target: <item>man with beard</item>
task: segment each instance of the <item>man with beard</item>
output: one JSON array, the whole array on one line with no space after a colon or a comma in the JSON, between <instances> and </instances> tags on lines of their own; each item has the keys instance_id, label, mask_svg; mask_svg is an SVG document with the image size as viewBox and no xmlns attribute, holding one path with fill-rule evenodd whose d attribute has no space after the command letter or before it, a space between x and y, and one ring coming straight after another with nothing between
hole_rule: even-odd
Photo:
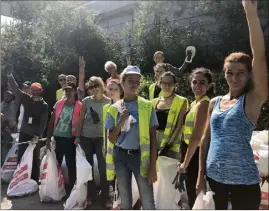
<instances>
[{"instance_id":1,"label":"man with beard","mask_svg":"<svg viewBox=\"0 0 269 211\"><path fill-rule=\"evenodd\" d=\"M12 74L13 72L13 65L8 65L7 73L9 85L14 94L16 98L24 107L24 113L21 128L20 127L19 143L32 140L33 138L42 137L42 134L46 126L48 114L48 106L41 96L42 92L42 85L39 83L32 83L30 88L31 90L31 96L22 91L18 86ZM32 174L31 178L37 182L39 181L39 165L40 161L39 157L40 153L40 146L37 142L33 155L33 159ZM18 150L18 163L20 163L22 157L28 145L26 144L20 144Z\"/></svg>"}]
</instances>

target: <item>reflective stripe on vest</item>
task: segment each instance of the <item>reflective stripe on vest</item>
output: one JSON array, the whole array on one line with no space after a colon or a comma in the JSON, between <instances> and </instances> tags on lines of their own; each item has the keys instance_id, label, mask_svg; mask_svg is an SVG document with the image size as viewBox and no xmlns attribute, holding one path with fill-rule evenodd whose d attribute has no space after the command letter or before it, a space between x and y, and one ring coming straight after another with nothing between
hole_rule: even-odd
<instances>
[{"instance_id":1,"label":"reflective stripe on vest","mask_svg":"<svg viewBox=\"0 0 269 211\"><path fill-rule=\"evenodd\" d=\"M72 136L75 137L76 135L79 118L80 112L82 107L82 103L80 101L76 101L73 111L72 117L71 132ZM60 116L61 113L65 103L65 100L59 100L56 105L55 112L54 128L55 130L56 126L58 123Z\"/></svg>"},{"instance_id":2,"label":"reflective stripe on vest","mask_svg":"<svg viewBox=\"0 0 269 211\"><path fill-rule=\"evenodd\" d=\"M111 105L112 104L108 104L104 105L102 110L103 112L103 125L105 125L107 113L109 108ZM105 130L106 132L106 130L104 126L103 127L103 148L105 153L107 149L106 150L107 144L105 143L109 140L108 139L106 136Z\"/></svg>"},{"instance_id":3,"label":"reflective stripe on vest","mask_svg":"<svg viewBox=\"0 0 269 211\"><path fill-rule=\"evenodd\" d=\"M152 103L148 101L141 97L138 97L138 118L144 121L139 121L139 132L140 148L141 154L140 161L140 173L142 177L146 178L148 174L149 163L150 159L150 136L149 132L150 120L152 109ZM114 156L113 152L114 148L114 144L110 142L109 141L106 157L106 170L107 180L110 181L114 180L116 174L115 169L114 160ZM108 113L113 117L115 121L115 126L118 121L117 119L118 113L118 109L114 106L110 106ZM123 101L119 101L120 104Z\"/></svg>"},{"instance_id":4,"label":"reflective stripe on vest","mask_svg":"<svg viewBox=\"0 0 269 211\"><path fill-rule=\"evenodd\" d=\"M188 106L188 102L186 98L178 95L175 95L169 111L166 126L164 132L163 138L161 142L161 148L165 146L170 140L174 130L175 130L179 114L184 103L185 102L187 102L187 106ZM180 143L181 131L178 138L175 140L170 148L170 150L178 153L180 150ZM153 102L154 108L156 107L157 103L160 99L161 98L156 98L158 99L154 99Z\"/></svg>"},{"instance_id":5,"label":"reflective stripe on vest","mask_svg":"<svg viewBox=\"0 0 269 211\"><path fill-rule=\"evenodd\" d=\"M190 140L191 139L194 127L195 118L197 110L197 105L198 105L195 100L193 103L192 101L191 107L187 115L186 116L184 126L184 142L187 144L189 144ZM198 102L209 101L211 100L206 96L205 96Z\"/></svg>"},{"instance_id":6,"label":"reflective stripe on vest","mask_svg":"<svg viewBox=\"0 0 269 211\"><path fill-rule=\"evenodd\" d=\"M156 85L156 83L154 83L150 85L149 88L149 99L151 102L154 98L154 93ZM158 97L164 96L163 95L163 91L160 92Z\"/></svg>"}]
</instances>

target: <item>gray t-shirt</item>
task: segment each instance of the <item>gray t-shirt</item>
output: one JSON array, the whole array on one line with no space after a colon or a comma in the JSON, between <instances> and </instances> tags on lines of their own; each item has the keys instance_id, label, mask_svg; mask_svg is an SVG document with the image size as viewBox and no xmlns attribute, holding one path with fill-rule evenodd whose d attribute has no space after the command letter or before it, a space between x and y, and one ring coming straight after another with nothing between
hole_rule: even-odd
<instances>
[{"instance_id":1,"label":"gray t-shirt","mask_svg":"<svg viewBox=\"0 0 269 211\"><path fill-rule=\"evenodd\" d=\"M81 136L92 138L103 137L103 129L104 125L103 120L103 106L107 104L111 103L110 99L106 98L98 102L93 101L93 100L90 95L89 97L84 98L82 101L83 104L86 108L86 112L83 126Z\"/></svg>"}]
</instances>

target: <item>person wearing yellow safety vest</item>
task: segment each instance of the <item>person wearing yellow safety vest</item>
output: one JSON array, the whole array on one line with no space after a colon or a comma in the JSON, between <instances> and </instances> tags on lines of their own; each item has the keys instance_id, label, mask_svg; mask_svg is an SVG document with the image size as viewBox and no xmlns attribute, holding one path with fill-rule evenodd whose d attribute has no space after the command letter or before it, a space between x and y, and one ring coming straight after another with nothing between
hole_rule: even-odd
<instances>
[{"instance_id":1,"label":"person wearing yellow safety vest","mask_svg":"<svg viewBox=\"0 0 269 211\"><path fill-rule=\"evenodd\" d=\"M153 192L153 184L157 179L156 167L157 151L156 129L158 123L155 111L151 102L137 95L142 75L139 68L135 66L127 66L121 74L121 81L124 91L124 99L117 102L109 108L105 124L105 128L110 131L108 136L109 140L113 145L108 148L106 160L107 164L107 178L109 181L114 180L116 175L121 201L120 209L132 209L132 193L131 186L133 173L137 183L143 209L155 209L155 206Z\"/></svg>"},{"instance_id":2,"label":"person wearing yellow safety vest","mask_svg":"<svg viewBox=\"0 0 269 211\"><path fill-rule=\"evenodd\" d=\"M120 81L113 79L111 80L110 80L106 87L107 96L111 99L111 103L107 104L103 106L103 123L105 123L106 119L106 117L109 107L121 99L123 95L123 88L120 82ZM106 158L107 149L108 147L112 148L113 146L113 144L112 143L108 141L108 130L105 129L105 127L103 127L104 145L103 149L104 155ZM112 186L114 190L115 187L115 180L109 182Z\"/></svg>"},{"instance_id":3,"label":"person wearing yellow safety vest","mask_svg":"<svg viewBox=\"0 0 269 211\"><path fill-rule=\"evenodd\" d=\"M153 100L153 104L156 111L156 113L159 124L157 128L157 138L158 150L162 149L169 146L166 156L177 159L179 158L180 144L180 140L181 131L183 124L183 118L187 110L188 102L186 98L175 94L175 88L177 83L176 81L176 77L173 73L169 71L164 73L160 78L160 86L163 92L163 96Z\"/></svg>"},{"instance_id":4,"label":"person wearing yellow safety vest","mask_svg":"<svg viewBox=\"0 0 269 211\"><path fill-rule=\"evenodd\" d=\"M170 71L177 76L178 76L187 68L188 64L190 64L195 55L195 47L191 46L188 46L186 50L186 56L185 60L183 64L180 68L177 68L168 63L164 63L164 53L161 51L156 51L153 57L154 61L156 64L153 69L154 70L155 78L155 83L151 84L149 88L149 100L153 100L155 98L163 96L163 93L161 92L161 88L158 84L159 77L165 72Z\"/></svg>"},{"instance_id":5,"label":"person wearing yellow safety vest","mask_svg":"<svg viewBox=\"0 0 269 211\"><path fill-rule=\"evenodd\" d=\"M187 178L186 185L189 206L192 208L195 202L196 198L196 183L198 175L199 159L199 150L200 142L205 130L205 126L207 118L207 112L210 99L213 95L214 91L212 83L213 81L213 77L211 71L207 69L203 68L196 68L191 74L189 80L190 80L191 88L193 92L195 97L195 101L191 105L185 117L184 124L184 141L182 144L182 162L179 168L179 173L183 173L186 169Z\"/></svg>"}]
</instances>

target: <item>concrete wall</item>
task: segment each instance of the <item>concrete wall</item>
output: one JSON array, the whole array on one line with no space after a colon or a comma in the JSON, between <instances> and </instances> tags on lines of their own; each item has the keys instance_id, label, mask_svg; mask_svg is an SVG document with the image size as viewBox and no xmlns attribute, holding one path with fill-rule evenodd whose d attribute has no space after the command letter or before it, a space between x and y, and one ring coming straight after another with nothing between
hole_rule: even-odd
<instances>
[{"instance_id":1,"label":"concrete wall","mask_svg":"<svg viewBox=\"0 0 269 211\"><path fill-rule=\"evenodd\" d=\"M1 1L1 15L8 16L6 17L11 17L11 9L10 2L5 2Z\"/></svg>"}]
</instances>

